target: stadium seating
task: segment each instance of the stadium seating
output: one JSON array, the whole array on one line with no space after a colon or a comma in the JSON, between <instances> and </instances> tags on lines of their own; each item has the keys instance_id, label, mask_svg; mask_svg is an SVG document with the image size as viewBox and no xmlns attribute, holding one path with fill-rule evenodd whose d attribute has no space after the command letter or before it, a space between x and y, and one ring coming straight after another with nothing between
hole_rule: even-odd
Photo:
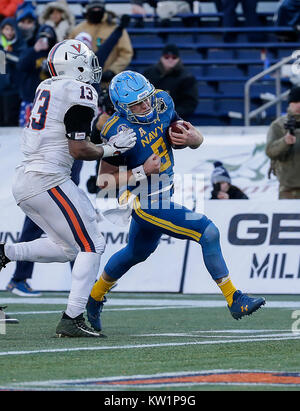
<instances>
[{"instance_id":1,"label":"stadium seating","mask_svg":"<svg viewBox=\"0 0 300 411\"><path fill-rule=\"evenodd\" d=\"M199 86L199 104L192 118L194 123L200 125L243 125L244 95L244 85L249 78L264 70L267 65L275 64L281 58L289 55L298 48L298 43L289 43L279 42L276 36L277 33L290 31L290 28L268 26L257 28L231 28L232 32L237 32L236 43L226 43L222 41L223 28L217 27L205 27L190 27L186 28L180 27L161 28L147 27L142 29L132 28L128 29L131 37L135 52L130 68L141 72L154 61L158 60L163 44L170 43L175 43L180 47L182 60L186 66L197 78ZM266 102L262 96L275 94L275 83L272 77L261 81L251 89L252 109L256 108ZM246 42L245 33L250 31L263 33L265 41L258 43ZM268 124L275 114L275 110L270 107L264 115L254 120L254 124ZM284 81L283 90L290 86L289 81Z\"/></svg>"},{"instance_id":2,"label":"stadium seating","mask_svg":"<svg viewBox=\"0 0 300 411\"><path fill-rule=\"evenodd\" d=\"M242 14L238 14L238 26L226 30L236 35L235 42L227 43L222 40L225 29L221 25L222 13L209 13L205 12L192 15L178 15L171 19L169 27L160 27L156 14L148 15L144 19L142 27L137 27L136 22L140 20L141 16L132 16L132 21L127 30L130 35L134 50L134 57L129 68L137 71L142 72L150 65L158 61L163 45L170 43L176 43L180 48L182 60L188 69L196 76L199 86L199 104L192 118L193 122L198 125L243 125L244 87L246 81L280 59L289 55L299 47L297 42L285 42L278 36L292 31L291 27L278 27L274 26L273 18L275 10L275 1L265 0L264 3L274 4L274 11L259 11L259 17L262 23L260 27L245 27ZM251 89L251 105L253 109L263 104L266 93L275 95L275 83L272 77L263 79ZM275 114L274 108L269 108L264 115L252 120L254 124L269 124ZM247 36L250 32L262 35L262 42L249 42ZM107 5L129 4L129 0L106 0ZM68 0L69 4L85 4L88 0ZM291 86L289 79L284 79L282 87L284 91ZM185 27L182 21L182 17L193 17ZM43 4L47 0L37 0L37 4ZM201 6L206 3L210 1L201 1ZM79 21L83 16L76 16ZM287 107L284 102L283 111Z\"/></svg>"}]
</instances>

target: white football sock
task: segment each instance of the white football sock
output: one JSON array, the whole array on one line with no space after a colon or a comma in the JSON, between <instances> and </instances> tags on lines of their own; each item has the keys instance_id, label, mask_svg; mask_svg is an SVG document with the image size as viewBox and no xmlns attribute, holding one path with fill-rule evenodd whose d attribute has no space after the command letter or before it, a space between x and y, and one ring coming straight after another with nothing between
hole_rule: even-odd
<instances>
[{"instance_id":1,"label":"white football sock","mask_svg":"<svg viewBox=\"0 0 300 411\"><path fill-rule=\"evenodd\" d=\"M53 242L47 238L41 238L33 241L10 244L5 244L5 255L12 261L25 261L45 263L56 262L66 262L71 260L64 252L63 248Z\"/></svg>"},{"instance_id":2,"label":"white football sock","mask_svg":"<svg viewBox=\"0 0 300 411\"><path fill-rule=\"evenodd\" d=\"M87 301L94 283L96 280L99 270L101 258L100 254L88 252L79 252L77 256L73 267L72 274L72 281L70 295L69 295L67 308L65 312L69 317L74 318L83 313L85 309Z\"/></svg>"}]
</instances>

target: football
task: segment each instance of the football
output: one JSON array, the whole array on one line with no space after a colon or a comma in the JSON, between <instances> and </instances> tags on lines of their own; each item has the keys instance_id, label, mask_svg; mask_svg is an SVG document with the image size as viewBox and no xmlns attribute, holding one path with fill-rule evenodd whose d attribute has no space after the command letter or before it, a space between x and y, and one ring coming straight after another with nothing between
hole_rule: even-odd
<instances>
[{"instance_id":1,"label":"football","mask_svg":"<svg viewBox=\"0 0 300 411\"><path fill-rule=\"evenodd\" d=\"M172 144L170 137L169 131L175 132L179 134L183 133L182 132L182 130L178 127L178 123L179 124L186 128L187 130L187 128L184 124L183 120L178 120L170 124L169 128L167 133L168 139L172 147L172 148L177 149L182 149L188 146L184 145L176 145Z\"/></svg>"}]
</instances>

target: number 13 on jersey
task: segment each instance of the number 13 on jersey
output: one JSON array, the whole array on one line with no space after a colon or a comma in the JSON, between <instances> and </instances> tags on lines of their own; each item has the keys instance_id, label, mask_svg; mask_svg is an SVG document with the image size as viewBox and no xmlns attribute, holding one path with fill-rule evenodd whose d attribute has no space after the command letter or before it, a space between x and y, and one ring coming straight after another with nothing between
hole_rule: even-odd
<instances>
[{"instance_id":1,"label":"number 13 on jersey","mask_svg":"<svg viewBox=\"0 0 300 411\"><path fill-rule=\"evenodd\" d=\"M31 117L31 125L29 122L28 127L39 131L44 129L47 116L48 109L50 100L50 91L48 90L38 90L33 105Z\"/></svg>"}]
</instances>

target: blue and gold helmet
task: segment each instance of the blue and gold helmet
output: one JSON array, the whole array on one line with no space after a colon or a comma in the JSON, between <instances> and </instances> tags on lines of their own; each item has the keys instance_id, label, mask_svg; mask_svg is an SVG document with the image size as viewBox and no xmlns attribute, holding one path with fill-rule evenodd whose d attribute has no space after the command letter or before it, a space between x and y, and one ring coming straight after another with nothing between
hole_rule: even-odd
<instances>
[{"instance_id":1,"label":"blue and gold helmet","mask_svg":"<svg viewBox=\"0 0 300 411\"><path fill-rule=\"evenodd\" d=\"M115 109L118 114L127 118L129 122L136 123L149 124L153 122L157 119L157 103L155 95L155 88L144 76L139 73L132 71L123 71L115 76L112 80L109 87L109 92L111 101L113 104ZM139 114L139 115L132 113L130 107L147 99L150 99L151 106L151 110L144 114Z\"/></svg>"}]
</instances>

